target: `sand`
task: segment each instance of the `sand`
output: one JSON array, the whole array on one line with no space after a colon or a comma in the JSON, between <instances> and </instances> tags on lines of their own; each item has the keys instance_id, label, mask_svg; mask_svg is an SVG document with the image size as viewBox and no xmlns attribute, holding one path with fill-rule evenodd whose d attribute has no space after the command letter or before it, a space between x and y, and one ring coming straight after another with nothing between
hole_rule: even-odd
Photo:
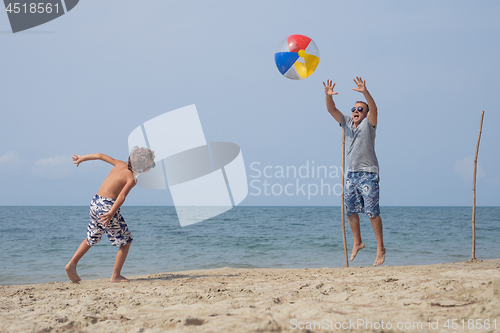
<instances>
[{"instance_id":1,"label":"sand","mask_svg":"<svg viewBox=\"0 0 500 333\"><path fill-rule=\"evenodd\" d=\"M339 268L284 269L240 269L226 268L180 272L131 277L131 283L111 284L108 279L89 280L78 283L58 282L0 287L0 332L266 332L341 332L342 328L355 332L500 332L500 259L484 261L417 266L394 266Z\"/></svg>"}]
</instances>

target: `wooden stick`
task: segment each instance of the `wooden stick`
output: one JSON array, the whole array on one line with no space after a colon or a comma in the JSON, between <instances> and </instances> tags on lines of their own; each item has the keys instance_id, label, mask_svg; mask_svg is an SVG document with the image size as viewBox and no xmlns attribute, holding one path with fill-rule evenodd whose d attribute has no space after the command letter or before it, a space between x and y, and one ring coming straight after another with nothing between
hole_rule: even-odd
<instances>
[{"instance_id":1,"label":"wooden stick","mask_svg":"<svg viewBox=\"0 0 500 333\"><path fill-rule=\"evenodd\" d=\"M344 186L345 182L344 178L345 168L345 133L343 128L342 130L342 174L341 179L342 183L341 190L342 191L341 198L341 206L342 224L343 240L345 259L345 263L346 267L349 267L347 250L346 243L345 221L344 195Z\"/></svg>"},{"instance_id":2,"label":"wooden stick","mask_svg":"<svg viewBox=\"0 0 500 333\"><path fill-rule=\"evenodd\" d=\"M476 183L477 165L478 153L480 142L481 135L482 131L482 127L484 115L484 111L482 111L479 133L477 144L475 157L474 162L473 188L473 201L472 224L472 255L471 260L475 259L475 248L476 242L475 225L475 221L476 199Z\"/></svg>"}]
</instances>

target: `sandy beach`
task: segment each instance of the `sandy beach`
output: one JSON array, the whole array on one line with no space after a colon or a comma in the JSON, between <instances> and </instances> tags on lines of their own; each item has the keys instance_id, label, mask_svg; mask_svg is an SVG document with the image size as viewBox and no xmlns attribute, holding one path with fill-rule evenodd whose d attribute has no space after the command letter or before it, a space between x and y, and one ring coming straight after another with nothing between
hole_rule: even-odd
<instances>
[{"instance_id":1,"label":"sandy beach","mask_svg":"<svg viewBox=\"0 0 500 333\"><path fill-rule=\"evenodd\" d=\"M130 277L131 283L111 284L108 279L88 280L79 283L55 282L41 284L0 286L0 332L271 332L334 332L344 330L359 332L500 332L500 259L483 261L419 266L397 266L338 268L285 269L242 269L226 268L179 272Z\"/></svg>"}]
</instances>

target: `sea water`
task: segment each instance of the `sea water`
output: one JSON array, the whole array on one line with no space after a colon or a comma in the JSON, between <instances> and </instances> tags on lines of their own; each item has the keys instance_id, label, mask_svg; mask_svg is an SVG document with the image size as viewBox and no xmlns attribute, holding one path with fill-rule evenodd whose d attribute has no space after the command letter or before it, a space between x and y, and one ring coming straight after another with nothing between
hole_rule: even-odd
<instances>
[{"instance_id":1,"label":"sea water","mask_svg":"<svg viewBox=\"0 0 500 333\"><path fill-rule=\"evenodd\" d=\"M123 206L121 211L134 237L122 274L126 276L223 267L242 268L272 267L276 268L345 267L340 207L237 207L209 220L181 228L174 207L139 207ZM15 207L0 206L0 285L38 283L68 280L64 268L86 235L86 228L89 221L89 207ZM385 265L414 265L459 262L470 259L472 251L472 207L381 207L385 247L387 252ZM500 207L477 207L476 212L476 258L481 259L500 258ZM111 275L117 250L104 235L99 243L91 248L78 264L78 273L82 279L106 278ZM366 246L349 265L353 267L372 265L376 255L376 242L370 222L366 215L360 215L362 237ZM346 217L347 248L350 257L353 241Z\"/></svg>"}]
</instances>

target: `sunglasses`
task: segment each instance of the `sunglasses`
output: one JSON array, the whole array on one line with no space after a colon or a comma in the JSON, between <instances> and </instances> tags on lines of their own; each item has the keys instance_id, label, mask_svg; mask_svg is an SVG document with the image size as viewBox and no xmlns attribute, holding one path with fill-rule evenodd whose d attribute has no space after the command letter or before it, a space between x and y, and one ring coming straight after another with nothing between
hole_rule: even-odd
<instances>
[{"instance_id":1,"label":"sunglasses","mask_svg":"<svg viewBox=\"0 0 500 333\"><path fill-rule=\"evenodd\" d=\"M142 172L146 170L154 168L156 165L156 164L154 161L151 167L150 165L150 167L139 170L138 172Z\"/></svg>"},{"instance_id":2,"label":"sunglasses","mask_svg":"<svg viewBox=\"0 0 500 333\"><path fill-rule=\"evenodd\" d=\"M356 107L358 108L354 107L351 109L351 112L353 112L357 110L357 111L361 112L365 109L362 107Z\"/></svg>"}]
</instances>

